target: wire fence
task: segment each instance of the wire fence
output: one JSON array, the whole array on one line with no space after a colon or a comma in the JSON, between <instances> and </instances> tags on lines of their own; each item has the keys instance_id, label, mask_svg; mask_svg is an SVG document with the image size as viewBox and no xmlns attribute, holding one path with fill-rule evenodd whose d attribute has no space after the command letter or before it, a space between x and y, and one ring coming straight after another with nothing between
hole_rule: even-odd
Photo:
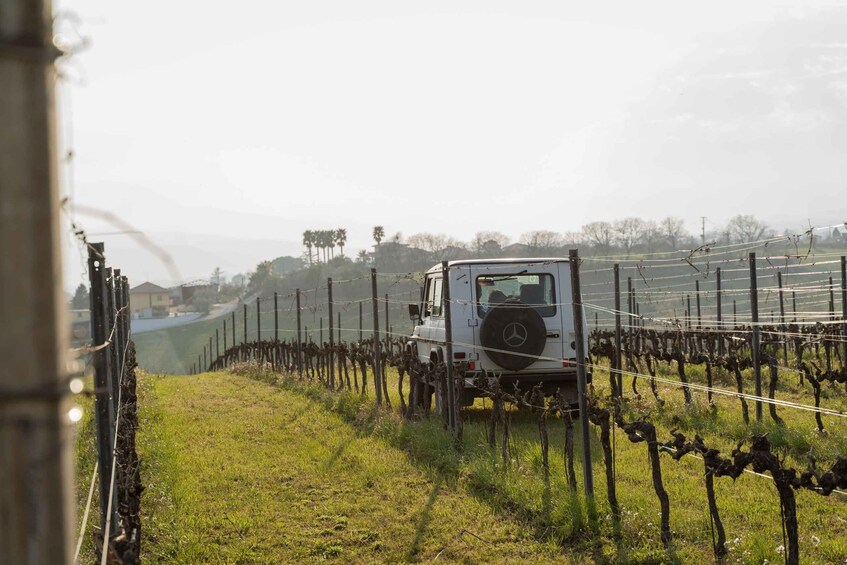
<instances>
[{"instance_id":1,"label":"wire fence","mask_svg":"<svg viewBox=\"0 0 847 565\"><path fill-rule=\"evenodd\" d=\"M512 370L488 371L498 354L531 357L531 363L551 362L570 369L549 375L552 382L573 381L575 367L581 366L597 377L608 375L607 396L590 391L586 415L599 431L607 477L607 496L615 521L622 520L615 491L613 446L609 442L609 430L621 429L630 441L646 445L652 479L661 510L660 538L669 548L672 540L668 494L662 483L660 452L677 461L687 454L703 461L715 560L726 558L726 536L714 492L714 478L750 474L773 481L779 501L786 563L798 563L800 554L795 492L802 489L822 496L847 495L847 459L836 452L825 469L816 457L807 457L805 468L791 467L764 436L751 435L749 451L739 446L726 456L699 436L692 439L673 429L668 440L660 440L662 424L636 408L647 400L637 383L646 384L656 406L664 406L668 395L681 392L685 406L693 405L695 393L703 394L714 409L729 410L734 399L744 422L751 430L764 419L764 406L775 426L786 425L778 410L795 410L813 414L818 432L825 434L824 418L840 419L847 416L847 307L844 257L810 264L812 269L802 273L801 265L791 265L796 276L807 276L810 280L788 286L756 288L759 262L752 253L744 262L747 276L730 279L735 284L747 283L749 288L722 288L721 271L689 273L690 291L679 290L679 283L662 287L628 277L626 288L621 289L620 269L592 269L590 277L607 279L591 283L615 290L589 294L591 299L578 305L595 313L586 360L580 361L574 356L527 354L440 335L435 339L443 355L427 358L418 353L409 332L394 331L388 319L380 330L380 322L388 313L413 308L422 313L430 297L418 288L390 293L377 292L378 273L371 271L372 296L334 301L332 292L354 281L331 281L315 291L310 305L297 307L299 290L285 309L262 308L263 298L256 301L257 332L219 351L210 344L191 371L222 370L243 363L256 363L294 378L320 383L331 390L369 394L371 387L380 404L390 405L388 366L397 369L397 409L408 418L425 417L434 411L461 442L464 407L480 396L490 400L489 441L493 449L500 428L502 463L508 466L509 454L507 407L524 408L536 414L546 470L548 444L546 418L561 417L570 436L565 445L566 468L574 490L572 421L573 403L560 389L551 396L545 382L521 383ZM442 298L443 310L474 311L482 302L477 295ZM646 299L665 294L687 298L682 314L659 302L648 309ZM762 321L760 297L779 293L780 315ZM543 304L523 304L526 308L554 307L566 313L575 303L563 296ZM358 328L332 316L355 306L359 312ZM307 313L319 319L320 333L303 332L302 320ZM784 379L792 377L792 396L809 394L810 401L784 398ZM722 311L728 297L745 297L741 310L734 303L731 317ZM297 320L293 328L278 329L279 316ZM275 316L274 326L262 329L260 319ZM699 288L702 280L715 280L716 289ZM821 264L841 267L839 287L839 271L820 271ZM790 290L794 304L786 310L785 296ZM736 380L735 390L723 385L727 378ZM403 280L425 281L424 277L404 275ZM461 357L448 358L447 345ZM630 392L623 386L623 378L630 379ZM515 267L497 265L506 274ZM319 300L317 290L326 291L326 299ZM371 328L365 333L365 318L370 318ZM590 313L585 324L592 327Z\"/></svg>"}]
</instances>

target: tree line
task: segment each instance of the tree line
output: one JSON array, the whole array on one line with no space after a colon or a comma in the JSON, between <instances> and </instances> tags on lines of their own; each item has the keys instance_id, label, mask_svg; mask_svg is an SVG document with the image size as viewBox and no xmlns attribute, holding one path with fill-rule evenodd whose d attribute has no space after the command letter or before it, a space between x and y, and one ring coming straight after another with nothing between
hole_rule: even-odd
<instances>
[{"instance_id":1,"label":"tree line","mask_svg":"<svg viewBox=\"0 0 847 565\"><path fill-rule=\"evenodd\" d=\"M635 252L648 253L692 248L711 242L722 244L753 242L774 234L767 224L751 215L739 214L730 219L724 226L695 235L688 231L680 218L670 216L658 221L633 217L612 221L596 221L585 224L577 231L559 232L548 230L536 230L522 233L516 242L508 235L498 231L478 231L471 241L465 242L444 233L419 232L404 238L399 231L387 241L432 253L437 253L452 249L475 253L481 256L495 256L510 245L519 244L515 251L551 251L569 247L579 247L594 253L605 253L622 252L628 256ZM384 226L378 225L373 227L372 236L377 254L386 235ZM311 240L306 235L323 232L306 231L304 235L304 244L311 263ZM358 255L359 262L367 262L369 254L363 250ZM328 245L331 252L333 246L331 241Z\"/></svg>"}]
</instances>

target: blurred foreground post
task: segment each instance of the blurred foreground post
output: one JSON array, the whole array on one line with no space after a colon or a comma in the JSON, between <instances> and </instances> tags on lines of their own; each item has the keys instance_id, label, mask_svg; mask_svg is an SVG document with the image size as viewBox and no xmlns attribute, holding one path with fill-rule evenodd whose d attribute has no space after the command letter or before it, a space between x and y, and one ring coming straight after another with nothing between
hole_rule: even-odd
<instances>
[{"instance_id":1,"label":"blurred foreground post","mask_svg":"<svg viewBox=\"0 0 847 565\"><path fill-rule=\"evenodd\" d=\"M7 321L0 345L0 435L0 563L56 564L70 562L74 522L72 450L66 377L67 326L65 322L58 224L59 209L53 105L54 60L58 53L52 45L52 6L50 1L28 0L3 0L0 4L0 190L0 207L3 211L0 233L0 317Z\"/></svg>"}]
</instances>

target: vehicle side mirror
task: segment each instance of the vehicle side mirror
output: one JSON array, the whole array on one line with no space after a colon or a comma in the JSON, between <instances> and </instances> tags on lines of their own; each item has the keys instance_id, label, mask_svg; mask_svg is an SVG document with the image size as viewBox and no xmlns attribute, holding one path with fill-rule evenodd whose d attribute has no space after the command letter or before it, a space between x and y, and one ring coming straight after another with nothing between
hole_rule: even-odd
<instances>
[{"instance_id":1,"label":"vehicle side mirror","mask_svg":"<svg viewBox=\"0 0 847 565\"><path fill-rule=\"evenodd\" d=\"M420 316L419 304L409 304L408 307L409 312L409 316L411 320L419 320Z\"/></svg>"}]
</instances>

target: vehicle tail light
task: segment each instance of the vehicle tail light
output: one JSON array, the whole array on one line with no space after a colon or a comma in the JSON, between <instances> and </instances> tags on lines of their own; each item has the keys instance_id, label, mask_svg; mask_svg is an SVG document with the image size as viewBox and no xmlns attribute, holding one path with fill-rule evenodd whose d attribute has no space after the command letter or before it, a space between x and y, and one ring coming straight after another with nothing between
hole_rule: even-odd
<instances>
[{"instance_id":1,"label":"vehicle tail light","mask_svg":"<svg viewBox=\"0 0 847 565\"><path fill-rule=\"evenodd\" d=\"M471 370L475 370L475 361L470 361L468 364L469 369Z\"/></svg>"},{"instance_id":2,"label":"vehicle tail light","mask_svg":"<svg viewBox=\"0 0 847 565\"><path fill-rule=\"evenodd\" d=\"M466 352L454 352L454 359L464 359L466 356Z\"/></svg>"}]
</instances>

